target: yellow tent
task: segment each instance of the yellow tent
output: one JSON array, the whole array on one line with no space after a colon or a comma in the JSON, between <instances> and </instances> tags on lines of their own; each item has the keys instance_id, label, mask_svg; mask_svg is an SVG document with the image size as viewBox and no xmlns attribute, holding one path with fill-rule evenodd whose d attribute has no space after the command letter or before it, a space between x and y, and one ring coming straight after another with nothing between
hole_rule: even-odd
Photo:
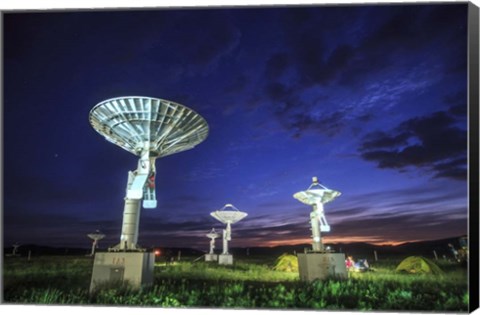
<instances>
[{"instance_id":1,"label":"yellow tent","mask_svg":"<svg viewBox=\"0 0 480 315\"><path fill-rule=\"evenodd\" d=\"M438 274L442 274L443 272L435 263L428 259L420 256L410 256L402 261L397 267L395 271L398 272L417 273Z\"/></svg>"}]
</instances>

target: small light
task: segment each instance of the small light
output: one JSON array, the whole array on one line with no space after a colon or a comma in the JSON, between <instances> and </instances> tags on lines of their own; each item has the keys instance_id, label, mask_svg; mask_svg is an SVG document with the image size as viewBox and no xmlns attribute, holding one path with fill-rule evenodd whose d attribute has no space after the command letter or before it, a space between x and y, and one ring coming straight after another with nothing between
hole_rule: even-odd
<instances>
[{"instance_id":1,"label":"small light","mask_svg":"<svg viewBox=\"0 0 480 315\"><path fill-rule=\"evenodd\" d=\"M161 252L160 250L155 250L154 252L155 256L160 256Z\"/></svg>"}]
</instances>

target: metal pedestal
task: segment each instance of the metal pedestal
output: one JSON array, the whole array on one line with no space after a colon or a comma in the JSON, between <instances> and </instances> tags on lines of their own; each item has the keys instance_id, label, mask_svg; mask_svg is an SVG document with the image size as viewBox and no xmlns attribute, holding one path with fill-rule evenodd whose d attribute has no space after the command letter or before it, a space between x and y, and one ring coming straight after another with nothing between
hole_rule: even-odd
<instances>
[{"instance_id":1,"label":"metal pedestal","mask_svg":"<svg viewBox=\"0 0 480 315\"><path fill-rule=\"evenodd\" d=\"M303 281L324 280L330 278L347 279L348 276L345 264L345 254L341 253L319 252L312 252L308 253L301 253L297 254L299 271L300 279Z\"/></svg>"},{"instance_id":2,"label":"metal pedestal","mask_svg":"<svg viewBox=\"0 0 480 315\"><path fill-rule=\"evenodd\" d=\"M147 286L153 284L153 278L154 262L155 258L154 253L142 252L104 252L95 254L94 263L90 287L90 292L94 291L97 286L110 283L127 283L135 288L139 288L142 286Z\"/></svg>"},{"instance_id":3,"label":"metal pedestal","mask_svg":"<svg viewBox=\"0 0 480 315\"><path fill-rule=\"evenodd\" d=\"M205 254L205 261L217 261L218 259L218 255L216 254Z\"/></svg>"},{"instance_id":4,"label":"metal pedestal","mask_svg":"<svg viewBox=\"0 0 480 315\"><path fill-rule=\"evenodd\" d=\"M233 263L233 255L229 254L220 254L219 256L218 254L218 259L219 265L232 265Z\"/></svg>"}]
</instances>

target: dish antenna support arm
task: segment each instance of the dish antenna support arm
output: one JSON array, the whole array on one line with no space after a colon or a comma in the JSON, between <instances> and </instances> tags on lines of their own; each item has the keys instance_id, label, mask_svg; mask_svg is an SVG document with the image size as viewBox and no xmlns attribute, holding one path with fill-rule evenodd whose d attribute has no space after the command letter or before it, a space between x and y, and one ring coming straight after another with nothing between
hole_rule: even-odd
<instances>
[{"instance_id":1,"label":"dish antenna support arm","mask_svg":"<svg viewBox=\"0 0 480 315\"><path fill-rule=\"evenodd\" d=\"M141 250L137 245L141 204L142 198L144 198L143 205L146 208L156 208L155 189L154 184L155 164L155 158L150 157L148 149L142 152L136 171L129 171L123 216L122 230L119 244L113 247L112 250L119 250L123 251L132 250Z\"/></svg>"},{"instance_id":2,"label":"dish antenna support arm","mask_svg":"<svg viewBox=\"0 0 480 315\"><path fill-rule=\"evenodd\" d=\"M126 198L131 199L140 199L144 198L143 205L146 208L156 208L156 203L155 186L154 182L155 178L155 158L150 156L149 148L150 144L148 141L144 145L144 149L139 160L137 168L133 173L133 178L129 178L129 182L127 186L127 193Z\"/></svg>"},{"instance_id":3,"label":"dish antenna support arm","mask_svg":"<svg viewBox=\"0 0 480 315\"><path fill-rule=\"evenodd\" d=\"M320 201L312 206L313 210L310 214L310 218L313 242L312 247L313 251L323 251L323 244L321 240L321 232L330 232L330 227L327 222L324 214L323 205Z\"/></svg>"}]
</instances>

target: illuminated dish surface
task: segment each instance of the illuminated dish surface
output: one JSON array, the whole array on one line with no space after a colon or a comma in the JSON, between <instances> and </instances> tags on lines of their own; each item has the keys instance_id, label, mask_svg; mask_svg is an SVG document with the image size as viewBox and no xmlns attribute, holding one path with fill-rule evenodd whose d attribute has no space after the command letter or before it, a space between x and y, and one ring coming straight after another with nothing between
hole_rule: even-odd
<instances>
[{"instance_id":1,"label":"illuminated dish surface","mask_svg":"<svg viewBox=\"0 0 480 315\"><path fill-rule=\"evenodd\" d=\"M193 110L180 104L170 101L156 98L137 96L128 96L109 99L99 103L90 111L89 120L94 129L109 141L136 155L140 156L146 149L150 152L150 156L157 157L166 156L193 148L208 137L209 128L205 119Z\"/></svg>"}]
</instances>

